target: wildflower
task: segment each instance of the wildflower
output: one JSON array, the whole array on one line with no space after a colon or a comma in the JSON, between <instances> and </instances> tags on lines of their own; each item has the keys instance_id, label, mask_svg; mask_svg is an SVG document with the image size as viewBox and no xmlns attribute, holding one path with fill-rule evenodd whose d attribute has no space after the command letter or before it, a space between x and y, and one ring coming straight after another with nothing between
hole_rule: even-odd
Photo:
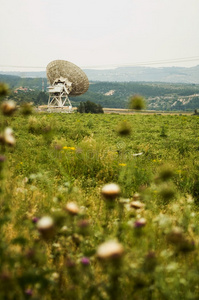
<instances>
[{"instance_id":1,"label":"wildflower","mask_svg":"<svg viewBox=\"0 0 199 300\"><path fill-rule=\"evenodd\" d=\"M137 220L134 222L134 228L140 228L145 226L147 222L145 218L141 218Z\"/></svg>"},{"instance_id":2,"label":"wildflower","mask_svg":"<svg viewBox=\"0 0 199 300\"><path fill-rule=\"evenodd\" d=\"M116 198L116 197L120 195L121 191L119 186L118 185L114 183L112 183L104 185L101 191L101 194L107 199L111 199L111 200Z\"/></svg>"},{"instance_id":3,"label":"wildflower","mask_svg":"<svg viewBox=\"0 0 199 300\"><path fill-rule=\"evenodd\" d=\"M27 289L26 288L25 293L27 296L32 296L33 295L33 291L31 289Z\"/></svg>"},{"instance_id":4,"label":"wildflower","mask_svg":"<svg viewBox=\"0 0 199 300\"><path fill-rule=\"evenodd\" d=\"M39 218L37 217L33 217L32 220L32 222L36 224L39 220Z\"/></svg>"},{"instance_id":5,"label":"wildflower","mask_svg":"<svg viewBox=\"0 0 199 300\"><path fill-rule=\"evenodd\" d=\"M82 265L86 266L90 265L90 259L86 257L82 257L84 258L81 258L81 261Z\"/></svg>"},{"instance_id":6,"label":"wildflower","mask_svg":"<svg viewBox=\"0 0 199 300\"><path fill-rule=\"evenodd\" d=\"M13 132L12 128L7 127L4 131L3 136L3 138L4 142L10 146L14 146L16 142L14 136L13 137Z\"/></svg>"},{"instance_id":7,"label":"wildflower","mask_svg":"<svg viewBox=\"0 0 199 300\"><path fill-rule=\"evenodd\" d=\"M97 251L97 255L99 258L103 260L112 259L120 258L123 254L124 250L122 245L116 241L114 240L110 240L108 241L103 243L98 247Z\"/></svg>"},{"instance_id":8,"label":"wildflower","mask_svg":"<svg viewBox=\"0 0 199 300\"><path fill-rule=\"evenodd\" d=\"M61 149L68 150L73 150L74 152L75 148L76 147L69 147L65 146Z\"/></svg>"},{"instance_id":9,"label":"wildflower","mask_svg":"<svg viewBox=\"0 0 199 300\"><path fill-rule=\"evenodd\" d=\"M5 115L9 116L13 114L13 113L16 109L16 103L12 100L7 100L9 101L4 101L1 106L2 113Z\"/></svg>"},{"instance_id":10,"label":"wildflower","mask_svg":"<svg viewBox=\"0 0 199 300\"><path fill-rule=\"evenodd\" d=\"M65 208L68 213L72 215L77 215L79 212L79 208L76 203L72 202L71 202L67 203L67 204Z\"/></svg>"},{"instance_id":11,"label":"wildflower","mask_svg":"<svg viewBox=\"0 0 199 300\"><path fill-rule=\"evenodd\" d=\"M124 163L120 163L119 166L126 166L126 164Z\"/></svg>"}]
</instances>

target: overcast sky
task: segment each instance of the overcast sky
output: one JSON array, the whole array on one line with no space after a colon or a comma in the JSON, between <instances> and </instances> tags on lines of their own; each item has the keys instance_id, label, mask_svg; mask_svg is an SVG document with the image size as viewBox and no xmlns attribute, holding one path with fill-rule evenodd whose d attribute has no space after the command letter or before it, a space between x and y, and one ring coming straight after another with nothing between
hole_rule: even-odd
<instances>
[{"instance_id":1,"label":"overcast sky","mask_svg":"<svg viewBox=\"0 0 199 300\"><path fill-rule=\"evenodd\" d=\"M7 70L4 66L22 66L45 67L51 60L62 59L70 61L81 67L111 67L123 65L135 65L141 63L147 64L149 62L169 61L170 63L159 65L155 64L150 66L193 66L199 64L199 0L69 0L0 0L0 70ZM189 61L178 62L177 59Z\"/></svg>"}]
</instances>

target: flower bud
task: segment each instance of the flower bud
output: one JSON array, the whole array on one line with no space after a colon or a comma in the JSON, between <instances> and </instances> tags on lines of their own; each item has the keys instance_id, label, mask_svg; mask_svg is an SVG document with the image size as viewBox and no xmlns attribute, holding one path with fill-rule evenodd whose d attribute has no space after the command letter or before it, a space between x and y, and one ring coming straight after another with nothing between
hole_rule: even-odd
<instances>
[{"instance_id":1,"label":"flower bud","mask_svg":"<svg viewBox=\"0 0 199 300\"><path fill-rule=\"evenodd\" d=\"M82 257L84 258L81 258L81 264L85 266L91 265L90 264L90 259L86 257Z\"/></svg>"},{"instance_id":2,"label":"flower bud","mask_svg":"<svg viewBox=\"0 0 199 300\"><path fill-rule=\"evenodd\" d=\"M145 226L147 222L145 218L141 218L137 220L134 222L134 228L140 228Z\"/></svg>"},{"instance_id":3,"label":"flower bud","mask_svg":"<svg viewBox=\"0 0 199 300\"><path fill-rule=\"evenodd\" d=\"M97 254L98 258L99 258L103 260L120 258L123 254L124 250L122 245L121 244L114 240L110 240L108 241L103 243L99 246L97 250Z\"/></svg>"},{"instance_id":4,"label":"flower bud","mask_svg":"<svg viewBox=\"0 0 199 300\"><path fill-rule=\"evenodd\" d=\"M109 200L113 200L120 195L121 191L119 186L118 185L114 183L112 183L104 185L101 191L101 193L104 197L105 198Z\"/></svg>"},{"instance_id":5,"label":"flower bud","mask_svg":"<svg viewBox=\"0 0 199 300\"><path fill-rule=\"evenodd\" d=\"M33 293L32 289L27 289L26 288L25 293L27 296L32 296L33 294Z\"/></svg>"}]
</instances>

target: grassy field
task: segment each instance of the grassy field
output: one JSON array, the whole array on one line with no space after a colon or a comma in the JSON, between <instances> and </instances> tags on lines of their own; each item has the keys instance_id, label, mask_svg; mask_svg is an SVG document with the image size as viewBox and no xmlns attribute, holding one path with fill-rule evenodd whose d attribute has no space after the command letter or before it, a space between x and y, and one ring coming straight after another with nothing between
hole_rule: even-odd
<instances>
[{"instance_id":1,"label":"grassy field","mask_svg":"<svg viewBox=\"0 0 199 300\"><path fill-rule=\"evenodd\" d=\"M189 115L148 115L136 114L132 115L106 114L101 115L81 114L53 114L41 113L24 116L17 111L12 117L1 115L1 134L0 177L1 181L0 202L0 299L72 299L102 299L121 300L199 299L199 255L198 251L199 235L199 215L198 211L199 199L199 117ZM13 128L15 141L6 137L6 128ZM104 186L114 182L117 186Z\"/></svg>"}]
</instances>

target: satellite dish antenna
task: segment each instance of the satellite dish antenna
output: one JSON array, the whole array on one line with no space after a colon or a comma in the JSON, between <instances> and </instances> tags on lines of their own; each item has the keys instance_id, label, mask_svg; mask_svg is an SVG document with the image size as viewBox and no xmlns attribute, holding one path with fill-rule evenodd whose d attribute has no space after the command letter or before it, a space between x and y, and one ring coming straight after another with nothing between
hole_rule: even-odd
<instances>
[{"instance_id":1,"label":"satellite dish antenna","mask_svg":"<svg viewBox=\"0 0 199 300\"><path fill-rule=\"evenodd\" d=\"M47 65L46 70L47 77L50 83L49 92L48 108L63 108L68 106L68 112L72 112L72 105L68 97L69 96L76 96L80 95L84 93L88 90L89 84L88 79L86 75L79 67L72 63L67 61L61 60L54 60Z\"/></svg>"}]
</instances>

